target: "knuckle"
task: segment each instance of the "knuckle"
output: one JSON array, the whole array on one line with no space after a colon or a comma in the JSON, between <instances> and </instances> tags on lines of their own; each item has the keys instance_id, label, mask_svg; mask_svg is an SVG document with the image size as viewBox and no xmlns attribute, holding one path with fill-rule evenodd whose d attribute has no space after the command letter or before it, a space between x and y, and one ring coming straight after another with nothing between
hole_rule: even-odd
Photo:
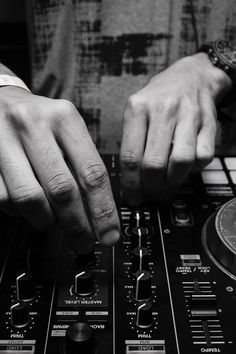
<instances>
[{"instance_id":1,"label":"knuckle","mask_svg":"<svg viewBox=\"0 0 236 354\"><path fill-rule=\"evenodd\" d=\"M16 104L12 108L12 113L16 116L22 117L29 116L30 116L32 112L31 105L27 102L20 102Z\"/></svg>"},{"instance_id":2,"label":"knuckle","mask_svg":"<svg viewBox=\"0 0 236 354\"><path fill-rule=\"evenodd\" d=\"M50 198L55 202L53 203L59 204L68 202L72 200L74 195L75 195L76 190L76 186L74 181L69 177L63 174L57 174L50 179L48 183L48 187Z\"/></svg>"},{"instance_id":3,"label":"knuckle","mask_svg":"<svg viewBox=\"0 0 236 354\"><path fill-rule=\"evenodd\" d=\"M98 163L99 164L91 164L87 166L84 172L83 180L85 189L89 191L98 189L99 188L108 182L109 178L106 170L104 166L103 165Z\"/></svg>"},{"instance_id":4,"label":"knuckle","mask_svg":"<svg viewBox=\"0 0 236 354\"><path fill-rule=\"evenodd\" d=\"M143 95L139 94L135 93L137 94L134 94L129 97L127 106L129 110L141 112L143 112L146 108L147 103L146 100Z\"/></svg>"},{"instance_id":5,"label":"knuckle","mask_svg":"<svg viewBox=\"0 0 236 354\"><path fill-rule=\"evenodd\" d=\"M38 187L31 187L26 185L22 185L15 188L12 192L11 198L13 203L17 204L18 205L27 205L38 204L44 201L44 193L41 187L37 188Z\"/></svg>"},{"instance_id":6,"label":"knuckle","mask_svg":"<svg viewBox=\"0 0 236 354\"><path fill-rule=\"evenodd\" d=\"M155 120L158 114L158 119L159 119L165 122L168 117L168 120L171 119L176 116L176 112L178 108L179 102L178 98L171 95L170 95L151 101L150 100L149 106L150 116L149 118L151 121L154 117Z\"/></svg>"},{"instance_id":7,"label":"knuckle","mask_svg":"<svg viewBox=\"0 0 236 354\"><path fill-rule=\"evenodd\" d=\"M79 113L77 109L72 102L64 99L59 99L61 100L57 100L57 103L56 107L54 102L52 121L51 121L53 129L56 135L61 134L58 132L62 131L67 132L75 144L80 143L79 139L78 134L73 134L74 130L74 123L75 119L80 122L80 124L85 124L82 117Z\"/></svg>"},{"instance_id":8,"label":"knuckle","mask_svg":"<svg viewBox=\"0 0 236 354\"><path fill-rule=\"evenodd\" d=\"M180 102L178 98L172 95L168 95L170 96L166 96L162 102L159 102L159 106L161 109L162 110L167 113L173 113L176 109Z\"/></svg>"},{"instance_id":9,"label":"knuckle","mask_svg":"<svg viewBox=\"0 0 236 354\"><path fill-rule=\"evenodd\" d=\"M64 99L59 99L58 102L57 108L60 114L63 115L71 115L78 111L76 109L76 108L72 102L68 100Z\"/></svg>"},{"instance_id":10,"label":"knuckle","mask_svg":"<svg viewBox=\"0 0 236 354\"><path fill-rule=\"evenodd\" d=\"M48 126L48 122L52 119L52 115L47 114L43 114L42 107L32 103L28 102L21 102L16 105L12 110L11 115L11 121L13 125L17 131L28 134L32 132L43 132L47 130Z\"/></svg>"},{"instance_id":11,"label":"knuckle","mask_svg":"<svg viewBox=\"0 0 236 354\"><path fill-rule=\"evenodd\" d=\"M11 112L11 122L20 130L22 130L31 125L32 119L34 118L35 114L35 112L32 112L32 109L29 103L23 102L17 104L12 107Z\"/></svg>"},{"instance_id":12,"label":"knuckle","mask_svg":"<svg viewBox=\"0 0 236 354\"><path fill-rule=\"evenodd\" d=\"M155 156L149 155L148 157L144 158L142 165L143 170L164 170L167 166L167 162L161 156L153 155Z\"/></svg>"},{"instance_id":13,"label":"knuckle","mask_svg":"<svg viewBox=\"0 0 236 354\"><path fill-rule=\"evenodd\" d=\"M140 162L138 158L134 152L130 152L126 151L128 152L123 152L120 159L122 167L128 170L133 171L137 170L139 168L140 164Z\"/></svg>"}]
</instances>

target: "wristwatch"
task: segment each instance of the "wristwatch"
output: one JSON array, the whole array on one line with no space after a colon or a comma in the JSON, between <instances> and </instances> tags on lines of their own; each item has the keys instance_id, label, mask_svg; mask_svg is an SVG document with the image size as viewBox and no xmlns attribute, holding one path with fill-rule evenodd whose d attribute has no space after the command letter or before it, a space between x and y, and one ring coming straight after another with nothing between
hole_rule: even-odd
<instances>
[{"instance_id":1,"label":"wristwatch","mask_svg":"<svg viewBox=\"0 0 236 354\"><path fill-rule=\"evenodd\" d=\"M220 105L224 107L229 105L236 101L236 49L231 42L223 40L217 40L205 43L200 47L199 52L204 52L208 55L209 59L214 66L222 70L230 77L232 84L232 88L223 100L222 104Z\"/></svg>"}]
</instances>

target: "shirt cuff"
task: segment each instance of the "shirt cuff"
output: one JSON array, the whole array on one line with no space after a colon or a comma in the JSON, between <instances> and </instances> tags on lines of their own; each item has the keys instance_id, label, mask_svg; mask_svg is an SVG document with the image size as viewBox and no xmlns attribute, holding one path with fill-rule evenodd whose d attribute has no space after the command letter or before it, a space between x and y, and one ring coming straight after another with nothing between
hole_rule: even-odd
<instances>
[{"instance_id":1,"label":"shirt cuff","mask_svg":"<svg viewBox=\"0 0 236 354\"><path fill-rule=\"evenodd\" d=\"M30 90L21 79L15 76L7 75L0 75L0 87L5 86L15 86L20 87L30 92L31 92Z\"/></svg>"}]
</instances>

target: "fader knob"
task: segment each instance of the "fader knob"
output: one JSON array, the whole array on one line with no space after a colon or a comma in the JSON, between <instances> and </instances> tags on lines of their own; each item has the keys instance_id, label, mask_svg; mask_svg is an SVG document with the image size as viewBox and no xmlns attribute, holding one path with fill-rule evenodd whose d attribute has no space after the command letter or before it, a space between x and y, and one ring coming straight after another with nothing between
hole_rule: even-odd
<instances>
[{"instance_id":1,"label":"fader knob","mask_svg":"<svg viewBox=\"0 0 236 354\"><path fill-rule=\"evenodd\" d=\"M146 301L150 300L152 294L151 293L151 276L149 272L144 270L140 270L135 273L135 284L133 296L136 301Z\"/></svg>"},{"instance_id":2,"label":"fader knob","mask_svg":"<svg viewBox=\"0 0 236 354\"><path fill-rule=\"evenodd\" d=\"M152 321L153 323L152 316L152 304L149 302L145 302L141 304L140 304L137 311L136 324L138 327L143 328L147 328L152 326Z\"/></svg>"},{"instance_id":3,"label":"fader knob","mask_svg":"<svg viewBox=\"0 0 236 354\"><path fill-rule=\"evenodd\" d=\"M29 301L33 300L36 294L36 290L34 281L31 273L27 271L24 271L17 273L16 282L16 294L17 300Z\"/></svg>"},{"instance_id":4,"label":"fader knob","mask_svg":"<svg viewBox=\"0 0 236 354\"><path fill-rule=\"evenodd\" d=\"M75 278L74 291L76 295L81 296L88 296L92 294L94 290L93 275L91 270L85 270L80 272L75 276Z\"/></svg>"},{"instance_id":5,"label":"fader knob","mask_svg":"<svg viewBox=\"0 0 236 354\"><path fill-rule=\"evenodd\" d=\"M131 213L129 223L129 228L131 229L135 227L145 227L146 225L145 215L143 211L139 210L136 210Z\"/></svg>"},{"instance_id":6,"label":"fader knob","mask_svg":"<svg viewBox=\"0 0 236 354\"><path fill-rule=\"evenodd\" d=\"M147 248L141 247L137 247L133 250L132 255L132 272L134 273L140 270L148 270L148 263L149 253Z\"/></svg>"},{"instance_id":7,"label":"fader knob","mask_svg":"<svg viewBox=\"0 0 236 354\"><path fill-rule=\"evenodd\" d=\"M21 328L25 327L28 323L29 319L29 305L22 301L16 301L11 307L11 323L13 326L17 328Z\"/></svg>"},{"instance_id":8,"label":"fader knob","mask_svg":"<svg viewBox=\"0 0 236 354\"><path fill-rule=\"evenodd\" d=\"M141 247L145 247L146 245L146 243L147 229L142 227L136 227L131 230L130 229L130 234L131 238L132 248Z\"/></svg>"},{"instance_id":9,"label":"fader knob","mask_svg":"<svg viewBox=\"0 0 236 354\"><path fill-rule=\"evenodd\" d=\"M67 329L65 341L65 348L64 353L67 354L94 354L95 352L95 340L93 330L87 323L82 323L78 322L73 324Z\"/></svg>"}]
</instances>

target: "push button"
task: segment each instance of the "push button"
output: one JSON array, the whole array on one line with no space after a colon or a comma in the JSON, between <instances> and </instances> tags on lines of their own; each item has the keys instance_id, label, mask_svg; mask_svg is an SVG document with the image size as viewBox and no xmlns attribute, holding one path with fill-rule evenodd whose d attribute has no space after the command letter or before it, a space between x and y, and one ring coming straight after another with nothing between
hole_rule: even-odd
<instances>
[{"instance_id":1,"label":"push button","mask_svg":"<svg viewBox=\"0 0 236 354\"><path fill-rule=\"evenodd\" d=\"M205 170L223 170L223 168L222 164L220 160L220 158L217 158L217 157L213 159L212 162L207 165L204 169Z\"/></svg>"},{"instance_id":2,"label":"push button","mask_svg":"<svg viewBox=\"0 0 236 354\"><path fill-rule=\"evenodd\" d=\"M229 183L226 175L224 171L209 171L205 170L204 172L203 170L201 174L204 184L213 185L215 184L226 185Z\"/></svg>"},{"instance_id":3,"label":"push button","mask_svg":"<svg viewBox=\"0 0 236 354\"><path fill-rule=\"evenodd\" d=\"M236 170L236 158L234 157L227 157L223 159L225 160L224 161L228 170Z\"/></svg>"}]
</instances>

